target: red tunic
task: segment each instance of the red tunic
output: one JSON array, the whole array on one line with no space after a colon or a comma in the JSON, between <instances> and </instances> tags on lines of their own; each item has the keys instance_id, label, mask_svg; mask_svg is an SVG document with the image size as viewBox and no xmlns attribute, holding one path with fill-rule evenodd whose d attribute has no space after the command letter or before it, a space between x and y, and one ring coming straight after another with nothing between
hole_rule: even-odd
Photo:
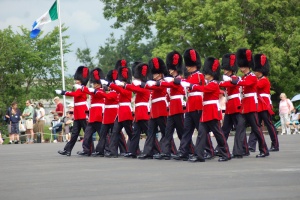
<instances>
[{"instance_id":1,"label":"red tunic","mask_svg":"<svg viewBox=\"0 0 300 200\"><path fill-rule=\"evenodd\" d=\"M146 85L144 89L148 89L152 91L151 94L151 105L150 114L151 118L157 118L162 116L166 116L168 115L167 111L167 107L166 94L167 96L166 88L155 86L150 86Z\"/></svg>"},{"instance_id":2,"label":"red tunic","mask_svg":"<svg viewBox=\"0 0 300 200\"><path fill-rule=\"evenodd\" d=\"M263 76L262 78L258 79L257 86L258 103L258 107L257 112L265 111L266 110L270 109L271 105L270 93L270 89L271 85L269 79L267 77Z\"/></svg>"},{"instance_id":3,"label":"red tunic","mask_svg":"<svg viewBox=\"0 0 300 200\"><path fill-rule=\"evenodd\" d=\"M100 92L96 93L90 92L87 87L84 86L82 90L85 93L90 95L91 97L90 104L91 102L89 113L89 118L88 122L90 123L97 122L102 122L102 115L104 107L104 97ZM103 93L103 89L100 88L96 90L98 91L102 91Z\"/></svg>"},{"instance_id":4,"label":"red tunic","mask_svg":"<svg viewBox=\"0 0 300 200\"><path fill-rule=\"evenodd\" d=\"M242 109L242 113L258 112L257 111L257 77L251 72L249 72L249 73L243 76L242 79L243 80L238 81L237 85L239 86L243 86L243 90Z\"/></svg>"},{"instance_id":5,"label":"red tunic","mask_svg":"<svg viewBox=\"0 0 300 200\"><path fill-rule=\"evenodd\" d=\"M197 85L193 85L192 88L195 91L200 91L204 93L203 100L203 106L202 115L200 119L201 122L205 122L210 121L215 119L218 120L222 120L222 112L219 105L219 98L220 90L217 81L213 80L206 85L204 86Z\"/></svg>"},{"instance_id":6,"label":"red tunic","mask_svg":"<svg viewBox=\"0 0 300 200\"><path fill-rule=\"evenodd\" d=\"M129 91L122 88L123 87L118 86L115 84L111 83L109 87L117 92L119 95L118 99L119 99L118 119L118 122L120 122L128 120L133 120L132 112L131 103L132 92Z\"/></svg>"},{"instance_id":7,"label":"red tunic","mask_svg":"<svg viewBox=\"0 0 300 200\"><path fill-rule=\"evenodd\" d=\"M184 113L183 106L183 99L185 94L184 89L181 85L174 84L173 82L170 83L163 81L160 83L161 87L163 87L170 88L169 99L169 116L175 115L177 114Z\"/></svg>"},{"instance_id":8,"label":"red tunic","mask_svg":"<svg viewBox=\"0 0 300 200\"><path fill-rule=\"evenodd\" d=\"M133 92L136 94L135 99L135 117L134 119L136 122L140 120L149 120L150 116L149 118L148 109L149 105L150 91L146 89L139 87L141 86L137 86L130 84L126 84L124 87L125 89Z\"/></svg>"},{"instance_id":9,"label":"red tunic","mask_svg":"<svg viewBox=\"0 0 300 200\"><path fill-rule=\"evenodd\" d=\"M74 100L74 120L80 120L85 119L87 118L86 113L88 111L87 100L87 96L83 91L82 93L81 89L77 89L77 90L73 92L68 91L64 94L67 96L72 96Z\"/></svg>"},{"instance_id":10,"label":"red tunic","mask_svg":"<svg viewBox=\"0 0 300 200\"><path fill-rule=\"evenodd\" d=\"M225 114L229 114L240 113L241 111L241 103L240 90L240 86L235 85L233 84L229 81L223 81L219 83L220 88L221 87L225 87L226 89L226 100L227 98ZM232 77L236 78L237 76L234 75L230 77Z\"/></svg>"},{"instance_id":11,"label":"red tunic","mask_svg":"<svg viewBox=\"0 0 300 200\"><path fill-rule=\"evenodd\" d=\"M202 110L202 105L203 93L193 89L191 91L189 88L188 93L187 108L187 112L192 112L198 110ZM203 86L205 85L205 82L204 75L198 71L195 72L188 76L189 77L185 80L183 80L192 84L197 84Z\"/></svg>"}]
</instances>

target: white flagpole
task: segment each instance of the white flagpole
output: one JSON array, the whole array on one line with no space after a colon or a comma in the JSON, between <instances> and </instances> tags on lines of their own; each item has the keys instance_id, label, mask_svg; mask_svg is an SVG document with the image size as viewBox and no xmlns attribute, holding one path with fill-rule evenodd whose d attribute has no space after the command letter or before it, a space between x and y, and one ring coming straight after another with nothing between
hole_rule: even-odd
<instances>
[{"instance_id":1,"label":"white flagpole","mask_svg":"<svg viewBox=\"0 0 300 200\"><path fill-rule=\"evenodd\" d=\"M64 67L64 62L62 40L61 22L60 5L60 0L55 0L57 1L58 15L59 23L59 27L60 47L61 63L62 82L62 89L65 90L65 84ZM65 116L66 110L66 99L64 94L63 97L63 101L64 107L63 112L63 116Z\"/></svg>"}]
</instances>

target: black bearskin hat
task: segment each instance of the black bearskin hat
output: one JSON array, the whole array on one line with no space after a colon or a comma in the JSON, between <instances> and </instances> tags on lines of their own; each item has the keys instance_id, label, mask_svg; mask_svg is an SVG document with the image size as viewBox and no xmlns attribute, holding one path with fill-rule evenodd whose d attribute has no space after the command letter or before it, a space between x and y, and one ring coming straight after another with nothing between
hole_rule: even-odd
<instances>
[{"instance_id":1,"label":"black bearskin hat","mask_svg":"<svg viewBox=\"0 0 300 200\"><path fill-rule=\"evenodd\" d=\"M118 70L111 70L107 73L106 80L109 82L113 82L118 79Z\"/></svg>"},{"instance_id":2,"label":"black bearskin hat","mask_svg":"<svg viewBox=\"0 0 300 200\"><path fill-rule=\"evenodd\" d=\"M120 67L118 70L118 80L123 81L127 83L131 83L132 78L132 74L130 69L127 67Z\"/></svg>"},{"instance_id":3,"label":"black bearskin hat","mask_svg":"<svg viewBox=\"0 0 300 200\"><path fill-rule=\"evenodd\" d=\"M90 83L96 83L101 84L101 83L100 79L104 79L104 77L105 77L103 72L100 68L96 68L92 70L90 74Z\"/></svg>"},{"instance_id":4,"label":"black bearskin hat","mask_svg":"<svg viewBox=\"0 0 300 200\"><path fill-rule=\"evenodd\" d=\"M74 80L78 80L81 81L82 86L83 85L87 85L87 84L89 80L89 69L87 67L83 66L79 66L76 71L74 76Z\"/></svg>"},{"instance_id":5,"label":"black bearskin hat","mask_svg":"<svg viewBox=\"0 0 300 200\"><path fill-rule=\"evenodd\" d=\"M253 71L257 71L262 73L264 76L268 76L269 74L270 66L267 58L266 55L262 54L256 54L254 57L254 64Z\"/></svg>"},{"instance_id":6,"label":"black bearskin hat","mask_svg":"<svg viewBox=\"0 0 300 200\"><path fill-rule=\"evenodd\" d=\"M135 71L135 67L139 64L143 62L137 61L136 61L132 64L131 68L133 76L134 76Z\"/></svg>"},{"instance_id":7,"label":"black bearskin hat","mask_svg":"<svg viewBox=\"0 0 300 200\"><path fill-rule=\"evenodd\" d=\"M220 76L220 65L219 60L213 57L207 57L205 60L203 68L203 74L207 74L213 76L214 78L214 80L219 80Z\"/></svg>"},{"instance_id":8,"label":"black bearskin hat","mask_svg":"<svg viewBox=\"0 0 300 200\"><path fill-rule=\"evenodd\" d=\"M127 61L124 59L120 60L118 60L115 65L115 69L117 70L122 67L127 67Z\"/></svg>"},{"instance_id":9,"label":"black bearskin hat","mask_svg":"<svg viewBox=\"0 0 300 200\"><path fill-rule=\"evenodd\" d=\"M174 50L174 51L171 52L167 54L166 61L166 63L168 70L176 70L178 74L182 74L182 57L180 53Z\"/></svg>"},{"instance_id":10,"label":"black bearskin hat","mask_svg":"<svg viewBox=\"0 0 300 200\"><path fill-rule=\"evenodd\" d=\"M150 70L149 66L145 63L139 63L135 68L134 66L135 71L134 72L134 78L139 79L143 82L147 82L145 81L149 80Z\"/></svg>"},{"instance_id":11,"label":"black bearskin hat","mask_svg":"<svg viewBox=\"0 0 300 200\"><path fill-rule=\"evenodd\" d=\"M201 60L200 56L196 50L191 48L187 49L184 53L184 58L185 66L196 66L199 71L201 67Z\"/></svg>"},{"instance_id":12,"label":"black bearskin hat","mask_svg":"<svg viewBox=\"0 0 300 200\"><path fill-rule=\"evenodd\" d=\"M236 55L233 53L228 53L224 55L223 54L222 61L221 69L231 71L233 71L233 73L236 73L238 69L237 65L236 64Z\"/></svg>"},{"instance_id":13,"label":"black bearskin hat","mask_svg":"<svg viewBox=\"0 0 300 200\"><path fill-rule=\"evenodd\" d=\"M165 75L163 76L167 76L168 74L167 68L164 62L161 58L157 57L153 57L155 58L150 59L149 64L150 70L151 68L151 73L154 74L159 74L161 73Z\"/></svg>"},{"instance_id":14,"label":"black bearskin hat","mask_svg":"<svg viewBox=\"0 0 300 200\"><path fill-rule=\"evenodd\" d=\"M253 60L252 51L249 49L243 48L241 48L237 50L236 55L236 62L238 67L247 67L251 69L251 67L252 69L254 64Z\"/></svg>"}]
</instances>

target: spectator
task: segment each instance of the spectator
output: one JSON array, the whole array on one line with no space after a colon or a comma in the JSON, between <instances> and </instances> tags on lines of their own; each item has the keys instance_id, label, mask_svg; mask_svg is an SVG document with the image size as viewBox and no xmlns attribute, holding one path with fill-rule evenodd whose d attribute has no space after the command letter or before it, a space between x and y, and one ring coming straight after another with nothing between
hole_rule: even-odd
<instances>
[{"instance_id":1,"label":"spectator","mask_svg":"<svg viewBox=\"0 0 300 200\"><path fill-rule=\"evenodd\" d=\"M43 134L45 122L45 110L43 105L40 101L37 105L37 110L36 108L37 113L36 120L37 128L37 132L41 134L41 139L43 143L44 141Z\"/></svg>"},{"instance_id":2,"label":"spectator","mask_svg":"<svg viewBox=\"0 0 300 200\"><path fill-rule=\"evenodd\" d=\"M26 132L27 138L27 143L33 143L34 134L33 129L33 116L35 111L33 107L31 105L31 101L29 100L26 101L26 106L24 110L22 115L25 119Z\"/></svg>"},{"instance_id":3,"label":"spectator","mask_svg":"<svg viewBox=\"0 0 300 200\"><path fill-rule=\"evenodd\" d=\"M53 113L57 113L59 117L62 117L64 114L64 107L62 103L61 104L60 99L57 95L53 100L54 101L56 105L56 109L51 111L50 113L55 114Z\"/></svg>"},{"instance_id":4,"label":"spectator","mask_svg":"<svg viewBox=\"0 0 300 200\"><path fill-rule=\"evenodd\" d=\"M279 107L279 113L281 124L282 131L281 135L282 135L286 133L288 134L286 135L290 135L291 133L289 125L290 123L290 114L291 112L294 108L293 103L287 97L285 93L281 93L280 96L281 102L280 100Z\"/></svg>"},{"instance_id":5,"label":"spectator","mask_svg":"<svg viewBox=\"0 0 300 200\"><path fill-rule=\"evenodd\" d=\"M62 123L57 113L55 113L54 116L54 118L51 123L52 127L51 127L48 129L52 131L53 139L53 143L57 143L57 132L63 131L62 130Z\"/></svg>"},{"instance_id":6,"label":"spectator","mask_svg":"<svg viewBox=\"0 0 300 200\"><path fill-rule=\"evenodd\" d=\"M16 144L20 143L19 142L19 123L21 119L21 113L19 109L17 107L17 103L15 102L13 102L8 110L6 114L6 118L10 119L9 120L10 129L9 133L9 137L10 139L9 144L15 143Z\"/></svg>"},{"instance_id":7,"label":"spectator","mask_svg":"<svg viewBox=\"0 0 300 200\"><path fill-rule=\"evenodd\" d=\"M0 145L3 144L4 141L3 140L2 135L0 130Z\"/></svg>"},{"instance_id":8,"label":"spectator","mask_svg":"<svg viewBox=\"0 0 300 200\"><path fill-rule=\"evenodd\" d=\"M294 130L293 134L297 134L298 132L298 128L300 116L299 110L297 109L293 109L291 115L291 124L293 125L294 129Z\"/></svg>"},{"instance_id":9,"label":"spectator","mask_svg":"<svg viewBox=\"0 0 300 200\"><path fill-rule=\"evenodd\" d=\"M70 112L69 110L66 114L66 117L63 118L64 127L65 141L66 142L68 142L70 140L71 136L71 130L73 126L73 116Z\"/></svg>"}]
</instances>

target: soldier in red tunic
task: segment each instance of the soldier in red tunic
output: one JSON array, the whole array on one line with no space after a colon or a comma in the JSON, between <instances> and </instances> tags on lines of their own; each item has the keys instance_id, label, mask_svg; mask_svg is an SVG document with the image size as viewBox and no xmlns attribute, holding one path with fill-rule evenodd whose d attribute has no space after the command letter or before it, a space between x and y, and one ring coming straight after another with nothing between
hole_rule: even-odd
<instances>
[{"instance_id":1,"label":"soldier in red tunic","mask_svg":"<svg viewBox=\"0 0 300 200\"><path fill-rule=\"evenodd\" d=\"M62 155L64 155L71 156L71 152L78 138L81 128L84 132L87 125L87 119L86 112L88 111L87 102L87 97L86 93L82 92L80 88L75 91L68 91L56 90L56 93L59 94L68 96L72 96L74 99L74 119L72 133L70 141L65 145L64 150L59 150L58 153ZM75 84L84 85L84 86L88 83L89 77L89 70L86 66L81 66L77 68L77 69L74 76Z\"/></svg>"},{"instance_id":2,"label":"soldier in red tunic","mask_svg":"<svg viewBox=\"0 0 300 200\"><path fill-rule=\"evenodd\" d=\"M223 125L222 129L226 139L227 140L230 132L233 127L237 130L234 137L234 144L232 154L232 158L242 158L244 153L243 152L243 147L246 136L246 130L245 121L241 113L241 105L240 86L235 85L230 82L230 78L233 79L239 79L235 74L238 69L236 63L236 56L232 53L228 53L223 56L221 69L223 69L224 73L223 77L224 81L221 81L219 84L220 87L224 87L226 89L225 94L226 100L226 107Z\"/></svg>"},{"instance_id":3,"label":"soldier in red tunic","mask_svg":"<svg viewBox=\"0 0 300 200\"><path fill-rule=\"evenodd\" d=\"M122 132L121 133L122 128L124 128L129 138L129 141L132 137L132 120L133 120L131 104L132 92L125 89L112 82L109 82L107 86L118 93L119 99L119 103L118 114L116 120L115 120L113 129L112 134L110 138L109 150L110 151L105 154L105 157L114 158L118 157L118 147L120 139ZM127 64L126 60L121 60L117 61L117 65L119 65L118 70L118 80L115 82L120 81L124 83L131 83L131 79L132 79L130 70L127 66Z\"/></svg>"},{"instance_id":4,"label":"soldier in red tunic","mask_svg":"<svg viewBox=\"0 0 300 200\"><path fill-rule=\"evenodd\" d=\"M272 105L270 91L271 84L267 76L268 76L270 67L269 64L267 57L263 54L256 54L254 57L254 67L253 69L254 73L258 79L257 87L258 105L258 110L257 108L259 123L261 124L263 120L265 126L266 126L270 136L271 140L271 147L268 151L279 151L279 145L276 128L275 127L272 121L272 116L274 113L272 110ZM255 151L256 148L257 138L253 132L251 132L249 138L248 142L249 148L251 148Z\"/></svg>"},{"instance_id":5,"label":"soldier in red tunic","mask_svg":"<svg viewBox=\"0 0 300 200\"><path fill-rule=\"evenodd\" d=\"M213 57L208 57L205 61L203 69L203 73L207 82L206 86L196 84L192 84L188 83L189 88L194 90L203 92L203 109L201 117L199 126L199 130L197 142L195 148L195 152L194 156L190 157L189 161L194 162L204 162L205 160L204 153L207 140L208 132L212 131L217 141L219 147L220 153L222 157L218 160L219 162L226 161L231 159L229 150L227 142L222 130L220 120L222 120L222 111L219 104L219 95L220 91L218 83L219 78L220 74L220 65L218 60ZM184 86L184 83L181 84Z\"/></svg>"},{"instance_id":6,"label":"soldier in red tunic","mask_svg":"<svg viewBox=\"0 0 300 200\"><path fill-rule=\"evenodd\" d=\"M84 156L90 156L93 150L93 139L93 135L96 131L97 132L100 138L100 132L102 124L102 115L104 108L104 97L103 93L104 93L101 82L101 79L104 79L104 75L102 70L100 68L96 68L91 71L90 76L90 84L91 82L93 88L89 88L85 86L78 85L74 85L75 89L80 89L85 93L91 96L90 104L91 102L89 113L88 124L85 130L84 137L82 145L84 151L80 151L76 153L79 155Z\"/></svg>"},{"instance_id":7,"label":"soldier in red tunic","mask_svg":"<svg viewBox=\"0 0 300 200\"><path fill-rule=\"evenodd\" d=\"M153 158L154 155L158 155L160 154L155 154L155 150L161 152L160 146L158 140L156 136L158 128L159 127L162 136L161 141L165 135L166 124L167 118L167 109L166 94L167 96L166 88L156 86L156 82L160 83L163 79L166 74L167 76L167 69L164 62L161 58L156 57L149 60L149 66L151 69L152 81L153 85L150 84L151 82L146 82L146 80L142 80L143 82L141 87L146 89L151 90L151 99L150 104L151 102L150 114L149 127L147 135L147 138L145 142L143 154L142 154L137 158L142 159Z\"/></svg>"},{"instance_id":8,"label":"soldier in red tunic","mask_svg":"<svg viewBox=\"0 0 300 200\"><path fill-rule=\"evenodd\" d=\"M257 82L258 82L257 78L250 70L253 66L253 58L251 50L242 48L236 52L236 60L237 64L241 71L244 75L241 80L237 79L231 79L231 83L239 85L237 86L242 86L243 90L242 108L242 112L244 117L246 121L251 127L252 132L255 134L258 139L259 145L259 149L260 153L256 156L257 158L269 156L269 152L266 144L265 139L259 124L257 112Z\"/></svg>"}]
</instances>

